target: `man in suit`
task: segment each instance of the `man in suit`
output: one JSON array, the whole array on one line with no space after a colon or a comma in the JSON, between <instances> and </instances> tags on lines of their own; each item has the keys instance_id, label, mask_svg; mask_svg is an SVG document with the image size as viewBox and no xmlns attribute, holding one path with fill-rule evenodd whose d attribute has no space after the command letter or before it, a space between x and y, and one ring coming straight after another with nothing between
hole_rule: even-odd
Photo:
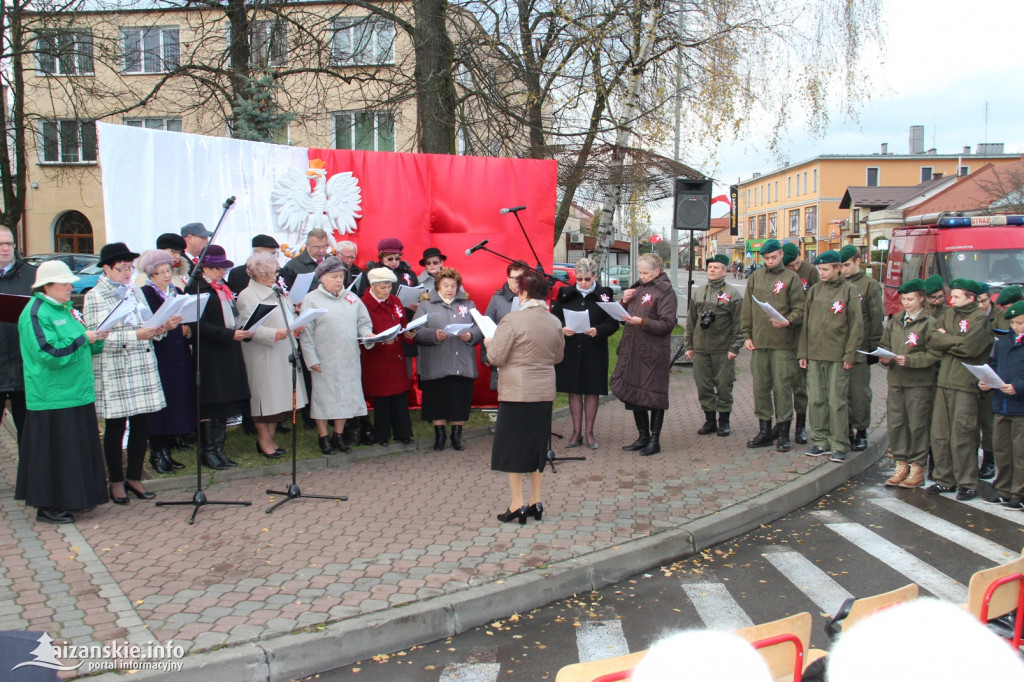
<instances>
[{"instance_id":1,"label":"man in suit","mask_svg":"<svg viewBox=\"0 0 1024 682\"><path fill-rule=\"evenodd\" d=\"M250 279L246 270L245 263L239 263L229 273L226 279L228 285L231 290L236 296L248 286ZM264 252L272 254L276 257L279 250L279 243L271 236L262 234L258 234L252 238L251 242L253 253Z\"/></svg>"},{"instance_id":2,"label":"man in suit","mask_svg":"<svg viewBox=\"0 0 1024 682\"><path fill-rule=\"evenodd\" d=\"M185 242L185 248L184 257L188 259L189 263L189 272L191 275L192 270L198 262L199 257L213 235L213 233L207 230L203 224L197 222L187 224L180 229L180 233Z\"/></svg>"}]
</instances>

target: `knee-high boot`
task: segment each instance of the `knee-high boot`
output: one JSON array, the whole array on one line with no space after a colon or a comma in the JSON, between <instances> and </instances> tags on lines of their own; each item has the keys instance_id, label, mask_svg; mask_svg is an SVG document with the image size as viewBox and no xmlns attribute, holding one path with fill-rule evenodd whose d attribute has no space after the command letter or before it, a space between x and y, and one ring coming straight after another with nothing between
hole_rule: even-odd
<instances>
[{"instance_id":1,"label":"knee-high boot","mask_svg":"<svg viewBox=\"0 0 1024 682\"><path fill-rule=\"evenodd\" d=\"M224 448L225 447L227 419L214 420L215 426L214 434L215 440L217 457L223 465L229 468L239 466L229 458Z\"/></svg>"},{"instance_id":2,"label":"knee-high boot","mask_svg":"<svg viewBox=\"0 0 1024 682\"><path fill-rule=\"evenodd\" d=\"M199 435L201 447L201 457L203 465L210 469L221 471L230 468L226 465L221 463L220 459L217 454L216 437L215 433L216 429L216 422L213 420L199 422Z\"/></svg>"},{"instance_id":3,"label":"knee-high boot","mask_svg":"<svg viewBox=\"0 0 1024 682\"><path fill-rule=\"evenodd\" d=\"M648 456L656 454L660 452L660 434L663 424L665 410L659 409L655 409L651 411L650 426L651 424L651 433L649 443L640 453L643 456Z\"/></svg>"},{"instance_id":4,"label":"knee-high boot","mask_svg":"<svg viewBox=\"0 0 1024 682\"><path fill-rule=\"evenodd\" d=\"M649 444L650 438L650 428L649 415L646 410L634 410L633 412L636 425L638 432L638 437L632 444L621 447L625 451L638 451L644 449Z\"/></svg>"}]
</instances>

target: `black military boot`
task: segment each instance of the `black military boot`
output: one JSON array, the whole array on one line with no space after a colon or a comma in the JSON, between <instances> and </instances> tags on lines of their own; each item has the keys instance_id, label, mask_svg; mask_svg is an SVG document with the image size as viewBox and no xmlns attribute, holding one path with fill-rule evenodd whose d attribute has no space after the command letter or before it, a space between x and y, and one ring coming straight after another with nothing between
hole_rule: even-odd
<instances>
[{"instance_id":1,"label":"black military boot","mask_svg":"<svg viewBox=\"0 0 1024 682\"><path fill-rule=\"evenodd\" d=\"M714 411L704 411L706 420L702 427L697 432L698 435L708 435L716 432L717 430L716 415Z\"/></svg>"},{"instance_id":2,"label":"black military boot","mask_svg":"<svg viewBox=\"0 0 1024 682\"><path fill-rule=\"evenodd\" d=\"M868 442L865 429L857 429L854 438L851 442L851 451L862 451L866 450L868 446Z\"/></svg>"},{"instance_id":3,"label":"black military boot","mask_svg":"<svg viewBox=\"0 0 1024 682\"><path fill-rule=\"evenodd\" d=\"M808 443L808 439L806 431L806 415L798 414L796 417L794 440L797 444L804 444Z\"/></svg>"},{"instance_id":4,"label":"black military boot","mask_svg":"<svg viewBox=\"0 0 1024 682\"><path fill-rule=\"evenodd\" d=\"M444 450L447 438L447 433L444 425L434 425L435 435L435 441L433 446L433 450L438 451L442 451Z\"/></svg>"},{"instance_id":5,"label":"black military boot","mask_svg":"<svg viewBox=\"0 0 1024 682\"><path fill-rule=\"evenodd\" d=\"M453 448L458 451L462 451L465 449L462 440L462 435L463 425L453 425L451 428L450 440Z\"/></svg>"},{"instance_id":6,"label":"black military boot","mask_svg":"<svg viewBox=\"0 0 1024 682\"><path fill-rule=\"evenodd\" d=\"M980 479L991 479L995 477L996 473L996 468L994 462L994 457L992 451L983 450L981 466L980 464L978 475Z\"/></svg>"},{"instance_id":7,"label":"black military boot","mask_svg":"<svg viewBox=\"0 0 1024 682\"><path fill-rule=\"evenodd\" d=\"M730 420L730 412L720 412L718 415L718 423L717 436L724 437L731 435Z\"/></svg>"},{"instance_id":8,"label":"black military boot","mask_svg":"<svg viewBox=\"0 0 1024 682\"><path fill-rule=\"evenodd\" d=\"M778 451L783 452L791 451L790 434L790 430L791 422L786 421L784 422L778 422L775 429L776 441L776 447Z\"/></svg>"},{"instance_id":9,"label":"black military boot","mask_svg":"<svg viewBox=\"0 0 1024 682\"><path fill-rule=\"evenodd\" d=\"M164 474L171 473L172 469L168 460L169 455L169 451L165 451L161 446L154 446L151 441L150 450L149 461L154 471L159 474Z\"/></svg>"},{"instance_id":10,"label":"black military boot","mask_svg":"<svg viewBox=\"0 0 1024 682\"><path fill-rule=\"evenodd\" d=\"M238 467L238 464L229 458L225 450L227 419L212 420L215 425L213 433L215 440L216 456L221 463L228 468Z\"/></svg>"},{"instance_id":11,"label":"black military boot","mask_svg":"<svg viewBox=\"0 0 1024 682\"><path fill-rule=\"evenodd\" d=\"M648 456L656 454L660 452L660 433L663 423L665 410L657 409L651 410L650 423L650 439L647 445L640 452L641 456Z\"/></svg>"},{"instance_id":12,"label":"black military boot","mask_svg":"<svg viewBox=\"0 0 1024 682\"><path fill-rule=\"evenodd\" d=\"M636 426L638 430L638 438L631 444L621 448L625 451L638 451L644 449L648 444L650 440L650 426L649 415L646 410L634 410L633 413Z\"/></svg>"},{"instance_id":13,"label":"black military boot","mask_svg":"<svg viewBox=\"0 0 1024 682\"><path fill-rule=\"evenodd\" d=\"M199 435L201 447L201 454L202 464L208 468L219 471L230 468L225 464L221 463L220 459L217 454L216 435L215 436L216 424L214 420L200 422L199 427Z\"/></svg>"},{"instance_id":14,"label":"black military boot","mask_svg":"<svg viewBox=\"0 0 1024 682\"><path fill-rule=\"evenodd\" d=\"M747 441L747 447L752 448L765 447L773 445L774 435L772 429L772 424L771 420L759 420L759 431L755 437Z\"/></svg>"}]
</instances>

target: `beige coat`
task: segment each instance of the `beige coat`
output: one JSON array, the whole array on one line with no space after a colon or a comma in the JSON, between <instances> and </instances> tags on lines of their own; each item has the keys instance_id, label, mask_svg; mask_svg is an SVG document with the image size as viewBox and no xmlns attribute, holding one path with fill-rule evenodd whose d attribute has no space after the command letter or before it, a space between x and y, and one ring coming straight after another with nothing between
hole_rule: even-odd
<instances>
[{"instance_id":1,"label":"beige coat","mask_svg":"<svg viewBox=\"0 0 1024 682\"><path fill-rule=\"evenodd\" d=\"M492 365L500 368L498 384L499 402L540 402L553 401L556 394L554 366L563 360L564 340L560 321L541 305L510 313L502 319L488 348L488 360Z\"/></svg>"},{"instance_id":2,"label":"beige coat","mask_svg":"<svg viewBox=\"0 0 1024 682\"><path fill-rule=\"evenodd\" d=\"M251 396L250 401L251 412L254 417L275 415L292 411L292 382L291 365L288 359L292 351L287 338L274 342L276 330L286 327L273 289L259 284L253 280L237 299L240 320L244 323L259 303L275 305L275 310L270 313L251 341L241 343ZM307 402L305 384L300 372L297 378L296 409L304 407ZM291 302L285 296L285 306L289 313L289 324L293 318Z\"/></svg>"}]
</instances>

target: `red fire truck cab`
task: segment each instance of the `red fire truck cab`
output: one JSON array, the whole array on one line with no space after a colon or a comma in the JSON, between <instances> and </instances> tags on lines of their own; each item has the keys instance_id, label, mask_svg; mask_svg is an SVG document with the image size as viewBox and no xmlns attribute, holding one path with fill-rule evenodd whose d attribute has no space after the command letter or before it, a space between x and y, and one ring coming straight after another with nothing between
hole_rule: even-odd
<instances>
[{"instance_id":1,"label":"red fire truck cab","mask_svg":"<svg viewBox=\"0 0 1024 682\"><path fill-rule=\"evenodd\" d=\"M963 216L933 215L907 218L904 228L894 228L884 275L885 311L888 316L902 310L897 289L902 283L915 278L926 278L938 273L946 285L954 279L965 278L988 283L995 288L1016 284L1024 287L1024 215Z\"/></svg>"}]
</instances>

